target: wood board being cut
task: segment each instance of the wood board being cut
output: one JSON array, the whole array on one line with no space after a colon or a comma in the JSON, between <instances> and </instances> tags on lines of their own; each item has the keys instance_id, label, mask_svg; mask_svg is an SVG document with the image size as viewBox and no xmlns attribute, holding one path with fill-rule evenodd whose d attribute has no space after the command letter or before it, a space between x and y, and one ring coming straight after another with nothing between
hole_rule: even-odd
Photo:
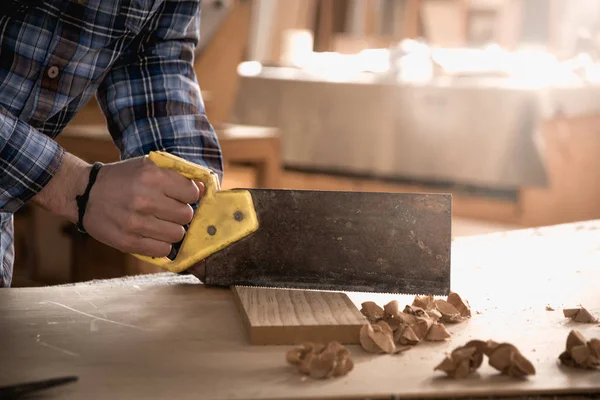
<instances>
[{"instance_id":1,"label":"wood board being cut","mask_svg":"<svg viewBox=\"0 0 600 400\"><path fill-rule=\"evenodd\" d=\"M345 344L359 344L360 327L368 322L355 305L345 293L286 289L248 287L234 286L232 290L234 298L242 316L251 344L258 345L291 345L309 342L338 341Z\"/></svg>"}]
</instances>

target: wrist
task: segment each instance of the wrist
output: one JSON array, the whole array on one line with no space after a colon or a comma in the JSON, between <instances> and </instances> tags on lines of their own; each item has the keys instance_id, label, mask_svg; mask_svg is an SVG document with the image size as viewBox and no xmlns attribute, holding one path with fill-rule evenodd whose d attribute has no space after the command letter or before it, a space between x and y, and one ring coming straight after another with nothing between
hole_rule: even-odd
<instances>
[{"instance_id":1,"label":"wrist","mask_svg":"<svg viewBox=\"0 0 600 400\"><path fill-rule=\"evenodd\" d=\"M92 166L86 162L66 152L63 161L56 173L46 186L34 197L33 201L50 212L63 217L74 223L78 221L78 212L76 196L83 194L86 188L89 176Z\"/></svg>"}]
</instances>

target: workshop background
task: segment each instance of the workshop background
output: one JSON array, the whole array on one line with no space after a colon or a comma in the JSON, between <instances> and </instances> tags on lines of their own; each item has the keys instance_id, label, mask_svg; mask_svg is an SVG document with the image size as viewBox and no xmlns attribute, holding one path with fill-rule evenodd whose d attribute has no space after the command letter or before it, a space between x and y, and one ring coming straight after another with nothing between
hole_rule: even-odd
<instances>
[{"instance_id":1,"label":"workshop background","mask_svg":"<svg viewBox=\"0 0 600 400\"><path fill-rule=\"evenodd\" d=\"M600 48L600 3L596 0L297 0L203 1L201 38L195 64L209 119L219 135L226 165L223 188L248 187L402 192L441 192L453 194L453 237L600 218L600 69L597 62ZM16 254L14 286L36 286L133 275L161 270L81 235L69 223L29 204L15 216ZM88 161L112 162L119 159L96 101L92 100L57 140L69 151Z\"/></svg>"}]
</instances>

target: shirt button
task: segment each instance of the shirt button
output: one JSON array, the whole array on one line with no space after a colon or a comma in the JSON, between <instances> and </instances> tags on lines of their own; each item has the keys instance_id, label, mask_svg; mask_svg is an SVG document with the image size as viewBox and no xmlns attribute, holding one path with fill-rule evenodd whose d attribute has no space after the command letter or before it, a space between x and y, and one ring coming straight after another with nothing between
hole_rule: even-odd
<instances>
[{"instance_id":1,"label":"shirt button","mask_svg":"<svg viewBox=\"0 0 600 400\"><path fill-rule=\"evenodd\" d=\"M59 74L59 68L56 66L51 66L47 71L47 76L51 79L52 79L56 78Z\"/></svg>"}]
</instances>

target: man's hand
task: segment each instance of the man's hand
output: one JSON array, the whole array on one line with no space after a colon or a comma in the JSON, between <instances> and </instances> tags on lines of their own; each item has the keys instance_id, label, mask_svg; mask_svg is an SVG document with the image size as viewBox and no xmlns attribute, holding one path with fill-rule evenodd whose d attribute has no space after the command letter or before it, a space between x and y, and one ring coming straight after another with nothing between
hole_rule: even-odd
<instances>
[{"instance_id":1,"label":"man's hand","mask_svg":"<svg viewBox=\"0 0 600 400\"><path fill-rule=\"evenodd\" d=\"M185 233L184 226L192 221L193 213L191 205L199 199L203 186L199 185L175 172L158 167L145 156L125 161L104 165L100 170L90 193L83 222L86 231L97 240L124 252L156 257L169 256L172 243L176 243L183 239ZM33 200L53 212L68 218L73 222L77 221L77 208L75 196L84 193L88 181L90 165L67 153L61 168L45 188Z\"/></svg>"}]
</instances>

